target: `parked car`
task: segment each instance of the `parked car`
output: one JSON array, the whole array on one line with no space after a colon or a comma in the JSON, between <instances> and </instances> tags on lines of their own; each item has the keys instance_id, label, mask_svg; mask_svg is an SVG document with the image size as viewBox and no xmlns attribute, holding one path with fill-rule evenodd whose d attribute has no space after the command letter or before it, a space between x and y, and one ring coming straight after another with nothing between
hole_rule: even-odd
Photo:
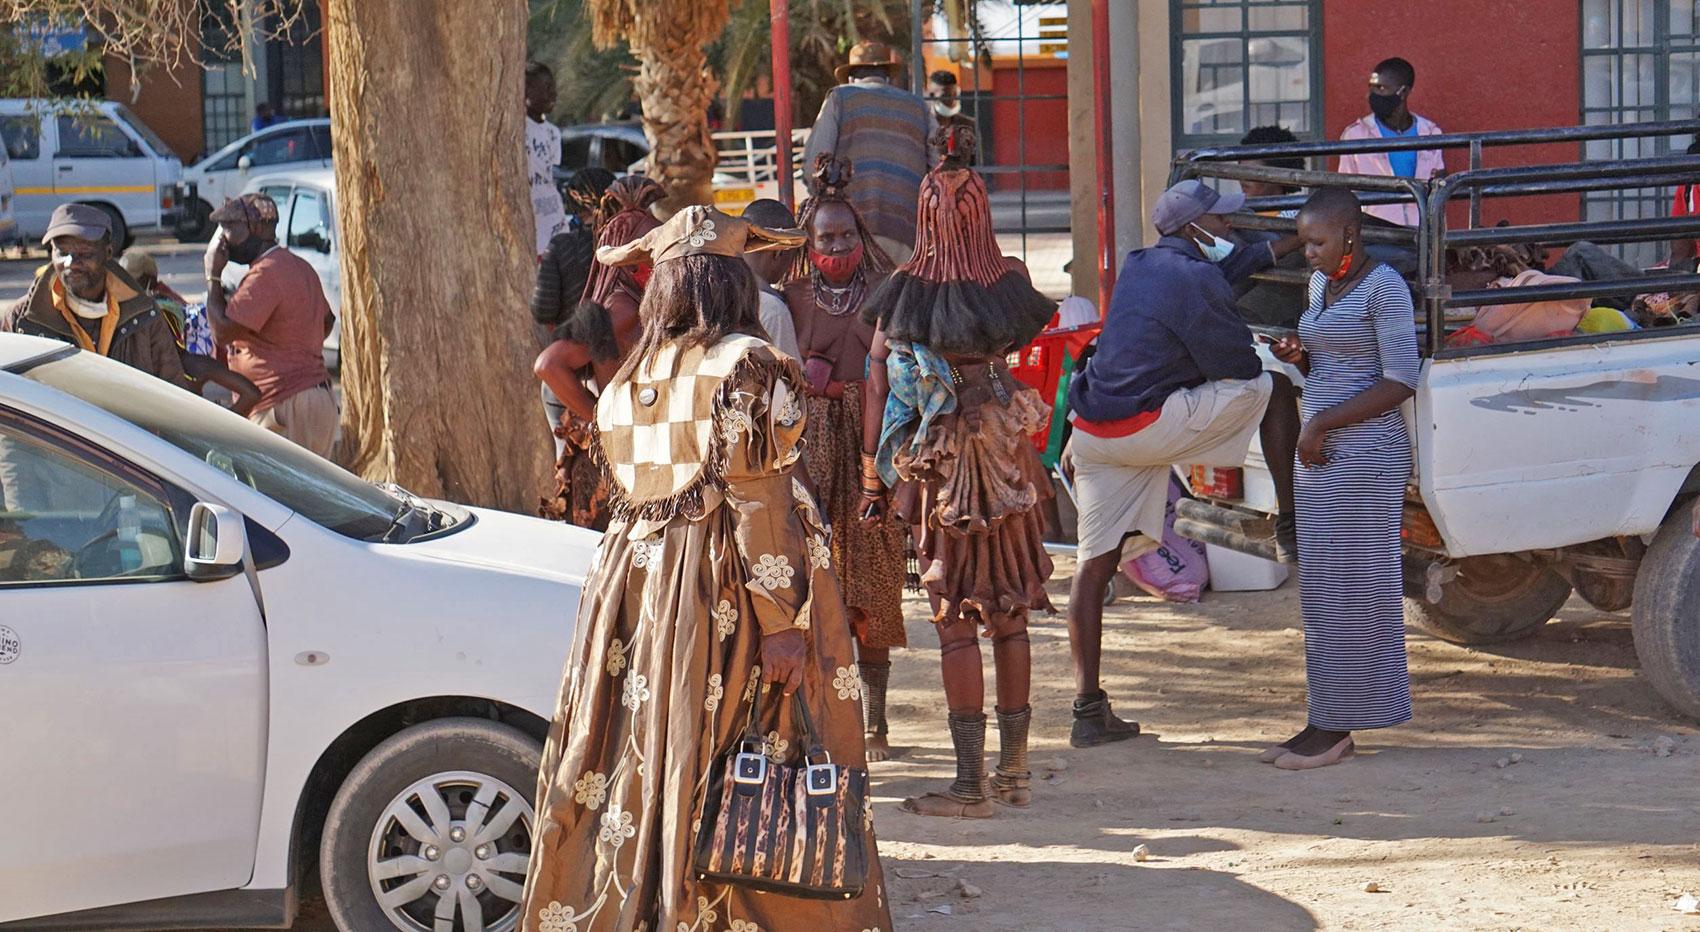
<instances>
[{"instance_id":1,"label":"parked car","mask_svg":"<svg viewBox=\"0 0 1700 932\"><path fill-rule=\"evenodd\" d=\"M183 176L184 188L179 194L185 207L174 234L182 241L203 241L210 237L214 226L209 219L210 213L225 200L246 191L254 174L288 169L301 170L332 167L330 119L321 118L291 121L270 126L235 141L186 169Z\"/></svg>"},{"instance_id":2,"label":"parked car","mask_svg":"<svg viewBox=\"0 0 1700 932\"><path fill-rule=\"evenodd\" d=\"M13 207L19 234L27 244L44 235L51 212L63 203L87 203L108 213L115 241L121 248L130 244L139 229L174 229L181 209L178 186L183 177L182 163L163 140L123 104L108 100L83 104L46 100L0 99L0 134L4 139L16 188Z\"/></svg>"},{"instance_id":3,"label":"parked car","mask_svg":"<svg viewBox=\"0 0 1700 932\"><path fill-rule=\"evenodd\" d=\"M7 467L0 523L0 736L0 782L10 799L0 840L0 928L95 929L290 926L309 869L317 869L331 916L342 930L513 929L532 837L536 776L579 598L599 535L559 523L423 499L398 488L372 485L217 406L119 363L46 339L0 334L0 463Z\"/></svg>"},{"instance_id":4,"label":"parked car","mask_svg":"<svg viewBox=\"0 0 1700 932\"><path fill-rule=\"evenodd\" d=\"M279 209L278 234L280 244L308 262L317 273L336 320L323 345L326 366L334 371L340 368L340 239L336 214L334 172L328 168L299 169L252 176L238 194L262 192L273 198ZM233 263L227 267L225 279L227 289L233 291L246 271L246 266Z\"/></svg>"},{"instance_id":5,"label":"parked car","mask_svg":"<svg viewBox=\"0 0 1700 932\"><path fill-rule=\"evenodd\" d=\"M719 159L713 178L713 194L716 207L730 214L740 214L747 205L760 197L776 197L774 133L722 132L713 134ZM562 129L563 159L555 177L564 186L573 175L587 167L600 167L619 175L642 172L651 147L640 123L627 121L575 125ZM808 132L798 131L794 151L800 156Z\"/></svg>"}]
</instances>

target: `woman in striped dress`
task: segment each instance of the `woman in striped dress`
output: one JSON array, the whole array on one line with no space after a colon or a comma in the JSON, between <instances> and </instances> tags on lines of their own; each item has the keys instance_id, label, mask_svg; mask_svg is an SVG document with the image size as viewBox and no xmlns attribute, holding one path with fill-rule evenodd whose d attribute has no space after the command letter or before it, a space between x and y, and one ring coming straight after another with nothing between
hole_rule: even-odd
<instances>
[{"instance_id":1,"label":"woman in striped dress","mask_svg":"<svg viewBox=\"0 0 1700 932\"><path fill-rule=\"evenodd\" d=\"M1328 189L1314 195L1298 216L1298 231L1313 273L1299 335L1274 344L1275 355L1307 373L1301 409L1305 422L1297 450L1296 500L1308 694L1308 724L1299 734L1262 755L1281 769L1300 770L1332 765L1354 753L1353 731L1400 725L1412 716L1403 626L1400 530L1404 495L1411 472L1412 448L1399 406L1413 396L1420 370L1410 291L1398 272L1366 257L1361 245L1359 200L1347 190Z\"/></svg>"}]
</instances>

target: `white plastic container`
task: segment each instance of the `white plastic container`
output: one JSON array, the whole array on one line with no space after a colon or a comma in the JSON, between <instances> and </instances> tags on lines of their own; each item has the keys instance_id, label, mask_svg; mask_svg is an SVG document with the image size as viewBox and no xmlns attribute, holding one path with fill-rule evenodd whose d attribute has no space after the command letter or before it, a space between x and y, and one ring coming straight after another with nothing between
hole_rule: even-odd
<instances>
[{"instance_id":1,"label":"white plastic container","mask_svg":"<svg viewBox=\"0 0 1700 932\"><path fill-rule=\"evenodd\" d=\"M1265 591L1277 589L1289 579L1289 565L1263 559L1211 544L1206 544L1211 589L1218 592L1239 591Z\"/></svg>"}]
</instances>

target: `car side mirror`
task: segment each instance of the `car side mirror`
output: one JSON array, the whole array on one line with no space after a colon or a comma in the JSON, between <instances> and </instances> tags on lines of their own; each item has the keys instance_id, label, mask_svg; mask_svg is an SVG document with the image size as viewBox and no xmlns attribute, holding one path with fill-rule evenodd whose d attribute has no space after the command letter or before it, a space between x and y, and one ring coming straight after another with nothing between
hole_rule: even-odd
<instances>
[{"instance_id":1,"label":"car side mirror","mask_svg":"<svg viewBox=\"0 0 1700 932\"><path fill-rule=\"evenodd\" d=\"M248 548L245 523L241 515L227 507L205 503L196 503L190 511L185 560L185 573L191 580L202 582L224 579L240 574Z\"/></svg>"},{"instance_id":2,"label":"car side mirror","mask_svg":"<svg viewBox=\"0 0 1700 932\"><path fill-rule=\"evenodd\" d=\"M310 232L311 247L327 255L331 252L331 239L327 228L320 226Z\"/></svg>"},{"instance_id":3,"label":"car side mirror","mask_svg":"<svg viewBox=\"0 0 1700 932\"><path fill-rule=\"evenodd\" d=\"M247 155L242 155L237 162L238 169L245 172L251 169L253 165L253 160L251 156Z\"/></svg>"}]
</instances>

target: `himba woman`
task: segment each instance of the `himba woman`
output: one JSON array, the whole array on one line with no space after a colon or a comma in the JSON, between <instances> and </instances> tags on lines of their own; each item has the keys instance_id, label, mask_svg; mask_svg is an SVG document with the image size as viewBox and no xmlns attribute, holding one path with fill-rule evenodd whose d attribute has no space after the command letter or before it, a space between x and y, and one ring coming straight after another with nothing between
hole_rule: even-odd
<instances>
[{"instance_id":1,"label":"himba woman","mask_svg":"<svg viewBox=\"0 0 1700 932\"><path fill-rule=\"evenodd\" d=\"M639 331L639 303L650 271L645 266L614 268L599 259L594 262L579 303L569 318L556 329L556 338L534 361L534 372L565 408L555 432L561 447L557 463L557 490L552 498L543 500L541 515L599 531L607 528L606 489L587 452L598 389L608 384L636 342ZM602 197L597 248L627 245L660 225L649 209L665 195L658 182L634 174L613 182Z\"/></svg>"},{"instance_id":2,"label":"himba woman","mask_svg":"<svg viewBox=\"0 0 1700 932\"><path fill-rule=\"evenodd\" d=\"M957 776L947 789L904 801L905 809L925 815L984 818L993 814L992 801L1024 808L1030 799L1027 757L1030 663L1026 616L1035 608L1051 609L1043 587L1053 567L1043 548L1038 504L1051 490L1028 436L1046 421L1047 410L1035 391L1014 381L1004 362L1006 353L1031 341L1055 313L1055 305L1034 290L1019 264L1002 257L995 240L985 184L968 166L976 140L970 127L952 126L941 132L944 160L922 181L915 255L869 298L863 317L879 326L873 345L872 391L862 449L865 512L880 514L891 486L891 508L915 525L925 587L933 601ZM984 681L976 627L982 624L993 643L1000 753L995 775L985 779Z\"/></svg>"},{"instance_id":3,"label":"himba woman","mask_svg":"<svg viewBox=\"0 0 1700 932\"><path fill-rule=\"evenodd\" d=\"M857 455L861 449L868 355L875 327L859 315L866 298L890 273L894 265L875 241L845 193L854 171L849 161L824 154L815 164L816 194L803 207L799 222L809 239L783 292L792 314L803 363L808 410L805 464L834 532L831 541L833 565L847 604L858 647L858 666L863 682L869 760L883 760L890 752L885 708L891 648L907 645L902 606L907 528L893 517L861 522L860 474Z\"/></svg>"},{"instance_id":4,"label":"himba woman","mask_svg":"<svg viewBox=\"0 0 1700 932\"><path fill-rule=\"evenodd\" d=\"M594 450L612 486L612 518L585 586L558 708L545 749L539 783L535 840L523 901L523 928L532 932L611 930L891 930L870 822L863 838L870 861L863 894L852 900L807 900L697 880L690 854L712 763L738 745L755 706L766 755L775 761L797 762L803 740L790 696L800 691L818 740L836 764L864 768L860 701L850 633L831 568L824 520L797 475L806 415L798 365L759 337L758 290L742 252L801 246L801 236L764 230L705 207L689 207L633 245L598 252L612 267L652 261L655 269L640 309L642 331L637 346L596 402Z\"/></svg>"}]
</instances>

